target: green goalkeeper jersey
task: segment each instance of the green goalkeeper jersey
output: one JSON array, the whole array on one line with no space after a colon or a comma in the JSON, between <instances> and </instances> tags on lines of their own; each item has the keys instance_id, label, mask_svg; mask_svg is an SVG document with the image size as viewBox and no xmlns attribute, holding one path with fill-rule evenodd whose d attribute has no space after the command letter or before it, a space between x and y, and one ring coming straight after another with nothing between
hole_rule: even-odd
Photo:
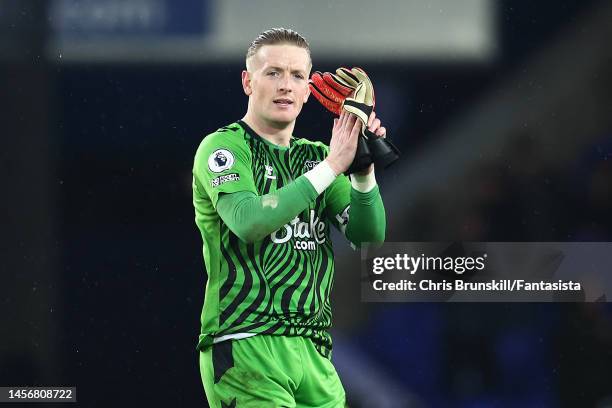
<instances>
[{"instance_id":1,"label":"green goalkeeper jersey","mask_svg":"<svg viewBox=\"0 0 612 408\"><path fill-rule=\"evenodd\" d=\"M249 334L265 334L309 337L323 356L329 357L331 353L331 338L327 331L331 324L330 292L333 284L334 259L329 225L334 225L342 230L347 221L351 187L347 176L340 176L302 212L287 224L259 241L248 243L238 238L217 214L216 207L220 195L246 191L262 196L281 188L311 169L326 157L328 149L324 144L292 137L289 147L275 146L259 136L243 122L239 121L220 129L204 138L196 153L193 170L193 198L197 225L202 235L204 260L208 277L202 314L198 349L202 350L220 339L243 336Z\"/></svg>"}]
</instances>

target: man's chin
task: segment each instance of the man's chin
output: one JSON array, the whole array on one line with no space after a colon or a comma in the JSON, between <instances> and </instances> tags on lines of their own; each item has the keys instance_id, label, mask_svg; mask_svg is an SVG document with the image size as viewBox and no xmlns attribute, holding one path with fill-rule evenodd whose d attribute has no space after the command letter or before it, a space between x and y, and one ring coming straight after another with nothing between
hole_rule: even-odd
<instances>
[{"instance_id":1,"label":"man's chin","mask_svg":"<svg viewBox=\"0 0 612 408\"><path fill-rule=\"evenodd\" d=\"M283 129L291 125L295 122L297 116L295 115L277 115L277 116L270 118L269 121L270 125L278 129Z\"/></svg>"}]
</instances>

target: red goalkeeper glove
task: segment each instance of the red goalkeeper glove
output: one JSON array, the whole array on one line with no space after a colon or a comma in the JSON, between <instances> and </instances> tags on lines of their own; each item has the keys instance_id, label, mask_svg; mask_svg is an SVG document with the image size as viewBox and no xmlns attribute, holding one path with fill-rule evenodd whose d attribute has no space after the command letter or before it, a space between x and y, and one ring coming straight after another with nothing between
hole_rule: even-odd
<instances>
[{"instance_id":1,"label":"red goalkeeper glove","mask_svg":"<svg viewBox=\"0 0 612 408\"><path fill-rule=\"evenodd\" d=\"M336 70L336 74L316 72L312 75L309 84L311 91L315 97L325 108L338 115L343 109L356 115L362 122L362 134L359 140L355 159L346 174L366 169L373 161L383 169L399 158L399 151L393 144L386 140L381 140L367 128L368 121L375 105L375 97L372 83L365 71L357 67L350 69L342 67Z\"/></svg>"}]
</instances>

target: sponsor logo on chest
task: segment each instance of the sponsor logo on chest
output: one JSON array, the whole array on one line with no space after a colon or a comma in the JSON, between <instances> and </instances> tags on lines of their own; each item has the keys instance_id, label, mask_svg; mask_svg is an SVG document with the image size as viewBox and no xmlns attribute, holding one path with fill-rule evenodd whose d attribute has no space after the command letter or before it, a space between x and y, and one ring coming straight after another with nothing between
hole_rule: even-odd
<instances>
[{"instance_id":1,"label":"sponsor logo on chest","mask_svg":"<svg viewBox=\"0 0 612 408\"><path fill-rule=\"evenodd\" d=\"M311 209L308 222L301 221L298 216L270 235L271 240L276 244L283 244L295 238L295 249L315 250L317 245L323 244L326 240L325 235L325 223L320 220L317 216L315 210Z\"/></svg>"}]
</instances>

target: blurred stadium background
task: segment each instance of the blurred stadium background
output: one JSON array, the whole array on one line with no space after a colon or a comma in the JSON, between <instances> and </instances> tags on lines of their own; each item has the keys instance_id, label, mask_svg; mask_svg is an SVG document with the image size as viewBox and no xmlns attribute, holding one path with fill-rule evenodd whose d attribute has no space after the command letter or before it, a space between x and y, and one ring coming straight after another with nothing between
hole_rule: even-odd
<instances>
[{"instance_id":1,"label":"blurred stadium background","mask_svg":"<svg viewBox=\"0 0 612 408\"><path fill-rule=\"evenodd\" d=\"M612 241L612 3L604 1L380 0L315 0L308 2L213 0L1 0L0 5L1 138L0 165L2 176L0 271L0 385L76 385L80 406L206 406L199 377L195 348L205 278L200 238L193 221L190 184L193 154L203 135L243 116L247 104L239 80L247 45L262 30L279 25L294 28L310 40L315 70L331 70L340 65L359 65L369 71L377 91L377 112L404 153L402 162L379 177L389 217L389 241ZM346 386L351 407L594 407L612 407L612 309L607 303L529 304L363 304L359 299L358 257L343 242L337 242L338 265L334 299L335 362ZM299 118L295 135L328 141L331 117L312 99Z\"/></svg>"}]
</instances>

